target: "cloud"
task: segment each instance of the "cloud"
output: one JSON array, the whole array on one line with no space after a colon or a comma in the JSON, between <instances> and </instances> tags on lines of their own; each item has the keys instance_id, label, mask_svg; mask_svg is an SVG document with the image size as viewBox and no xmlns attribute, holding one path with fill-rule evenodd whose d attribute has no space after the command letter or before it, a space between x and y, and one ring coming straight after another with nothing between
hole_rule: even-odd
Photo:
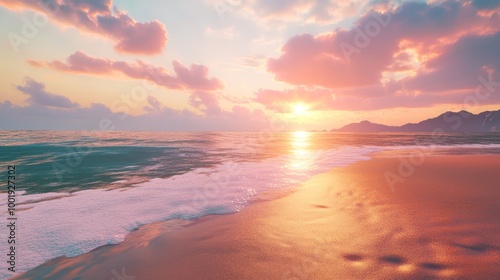
<instances>
[{"instance_id":1,"label":"cloud","mask_svg":"<svg viewBox=\"0 0 500 280\"><path fill-rule=\"evenodd\" d=\"M50 107L63 108L74 108L79 107L79 104L70 101L67 97L47 92L45 89L45 85L37 82L31 78L27 78L24 85L15 87L23 93L29 96L27 102L32 105L41 105Z\"/></svg>"},{"instance_id":2,"label":"cloud","mask_svg":"<svg viewBox=\"0 0 500 280\"><path fill-rule=\"evenodd\" d=\"M117 118L122 115L119 113L113 113L106 105L99 103L92 103L89 107L85 107L77 103L62 95L46 92L44 84L30 78L26 78L25 84L16 87L19 91L30 96L27 100L28 106L21 106L15 105L8 100L0 103L0 118L5 121L0 124L1 129L34 129L38 130L51 129L77 130L97 128L104 116L109 116L113 115Z\"/></svg>"},{"instance_id":3,"label":"cloud","mask_svg":"<svg viewBox=\"0 0 500 280\"><path fill-rule=\"evenodd\" d=\"M331 0L278 0L274 1L260 0L250 0L248 1L234 1L234 4L229 4L222 7L223 10L229 10L233 12L240 12L252 19L257 19L262 22L267 22L287 23L291 22L325 24L331 24L356 15L364 10L369 5L369 0L343 0L339 1Z\"/></svg>"},{"instance_id":4,"label":"cloud","mask_svg":"<svg viewBox=\"0 0 500 280\"><path fill-rule=\"evenodd\" d=\"M499 80L500 65L498 61L500 14L499 8L484 14L469 2L453 1L442 1L433 3L417 2L408 2L401 5L396 9L389 9L381 12L371 11L362 16L351 29L337 29L331 32L318 35L303 34L292 37L282 48L280 57L268 59L268 70L275 75L275 79L296 86L295 90L258 92L256 100L269 108L283 107L279 103L293 97L299 94L301 99L315 101L323 107L334 109L375 109L397 107L421 107L436 104L454 104L462 102L466 95L473 93L480 83L479 78ZM325 94L317 94L318 91L325 92L334 99L325 98ZM308 93L303 91L304 88L310 89ZM497 99L490 99L486 102L492 102Z\"/></svg>"},{"instance_id":5,"label":"cloud","mask_svg":"<svg viewBox=\"0 0 500 280\"><path fill-rule=\"evenodd\" d=\"M72 26L78 29L105 37L115 41L115 50L122 53L150 55L161 53L167 41L167 34L165 26L158 21L144 22L137 22L126 14L128 13L114 9L112 0L47 0L43 1L35 0L19 0L15 1L7 0L0 0L0 5L13 9L22 8L30 9L45 14L55 21L62 24Z\"/></svg>"},{"instance_id":6,"label":"cloud","mask_svg":"<svg viewBox=\"0 0 500 280\"><path fill-rule=\"evenodd\" d=\"M472 4L477 8L480 9L489 10L497 8L500 6L500 0L472 0Z\"/></svg>"},{"instance_id":7,"label":"cloud","mask_svg":"<svg viewBox=\"0 0 500 280\"><path fill-rule=\"evenodd\" d=\"M461 38L455 43L445 48L442 54L428 61L426 65L426 70L420 72L415 76L403 80L406 89L423 91L428 92L436 92L448 90L455 90L472 88L480 83L478 77L490 77L494 81L500 81L500 56L497 54L500 49L500 31L494 34L482 36L475 35L465 36Z\"/></svg>"},{"instance_id":8,"label":"cloud","mask_svg":"<svg viewBox=\"0 0 500 280\"><path fill-rule=\"evenodd\" d=\"M224 111L218 115L207 116L195 114L187 110L173 110L160 103L152 96L148 100L149 104L156 103L157 108L162 108L158 111L148 111L143 114L135 116L127 114L112 112L104 104L93 104L89 107L79 107L71 110L37 105L23 106L17 106L8 101L0 102L0 118L4 121L0 123L0 129L29 130L33 129L40 130L118 130L147 131L261 131L270 127L269 117L259 110L252 110L239 106L235 106L229 111Z\"/></svg>"},{"instance_id":9,"label":"cloud","mask_svg":"<svg viewBox=\"0 0 500 280\"><path fill-rule=\"evenodd\" d=\"M345 110L352 111L366 111L397 108L423 108L438 105L446 104L454 106L458 110L463 109L467 110L478 105L500 104L500 94L500 80L496 80L496 85L493 91L489 91L480 81L477 81L477 86L481 86L479 93L475 89L440 92L439 94L431 93L423 93L417 94L409 93L389 95L377 94L371 97L355 96L329 89L313 88L300 88L285 90L272 90L262 89L256 92L256 96L252 101L262 104L266 109L281 113L288 113L293 111L293 106L298 103L306 104L309 111ZM386 89L374 86L371 90L365 89L369 92L371 91L384 93ZM487 76L484 80L488 81Z\"/></svg>"},{"instance_id":10,"label":"cloud","mask_svg":"<svg viewBox=\"0 0 500 280\"><path fill-rule=\"evenodd\" d=\"M197 91L192 93L189 99L189 104L203 112L209 115L216 115L221 114L222 110L220 106L219 101L216 95L212 93L203 91Z\"/></svg>"},{"instance_id":11,"label":"cloud","mask_svg":"<svg viewBox=\"0 0 500 280\"><path fill-rule=\"evenodd\" d=\"M203 91L217 90L223 88L222 84L217 78L208 78L208 68L202 65L192 64L189 68L176 61L172 62L175 75L170 74L168 70L162 67L151 65L139 60L134 62L116 61L109 59L92 57L80 51L78 51L68 57L64 63L58 60L50 62L31 60L27 61L33 66L40 67L49 67L60 71L93 75L108 75L117 73L133 79L147 80L169 89L205 90Z\"/></svg>"},{"instance_id":12,"label":"cloud","mask_svg":"<svg viewBox=\"0 0 500 280\"><path fill-rule=\"evenodd\" d=\"M225 39L236 38L234 37L239 37L239 35L235 29L235 27L234 26L223 28L216 29L209 26L206 30L205 33L206 35L211 36L217 37Z\"/></svg>"},{"instance_id":13,"label":"cloud","mask_svg":"<svg viewBox=\"0 0 500 280\"><path fill-rule=\"evenodd\" d=\"M27 106L16 105L9 101L0 102L0 129L75 130L119 130L182 131L259 131L270 127L269 117L260 110L252 110L239 106L235 106L229 110L224 110L219 107L217 99L212 93L204 92L198 92L192 93L198 108L205 108L202 115L186 110L176 110L168 107L153 96L148 96L144 108L144 113L137 115L132 115L122 112L114 112L104 104L94 103L87 108L63 96L45 92L44 84L28 78L25 85L17 87L22 92L29 92L30 98Z\"/></svg>"},{"instance_id":14,"label":"cloud","mask_svg":"<svg viewBox=\"0 0 500 280\"><path fill-rule=\"evenodd\" d=\"M148 105L144 106L144 111L148 113L153 115L164 114L173 114L175 111L163 105L158 99L153 96L149 96L148 95L147 100Z\"/></svg>"},{"instance_id":15,"label":"cloud","mask_svg":"<svg viewBox=\"0 0 500 280\"><path fill-rule=\"evenodd\" d=\"M190 89L205 90L214 90L223 88L222 83L218 80L214 78L207 78L208 74L208 69L206 66L202 65L193 64L188 68L176 61L174 61L173 64L175 73L177 74L177 78L180 82L180 83L190 87Z\"/></svg>"},{"instance_id":16,"label":"cloud","mask_svg":"<svg viewBox=\"0 0 500 280\"><path fill-rule=\"evenodd\" d=\"M360 18L353 28L348 30L338 29L332 32L315 36L308 34L299 35L292 38L283 46L281 56L268 60L268 68L270 72L274 73L277 80L296 85L316 85L331 88L337 88L368 85L380 82L384 71L389 70L394 62L394 56L399 52L409 49L417 51L419 56L432 55L438 51L439 46L456 40L455 36L468 32L480 31L484 33L497 31L498 16L482 17L470 5L452 1L446 1L439 5L416 2L404 3L396 12L387 12L383 14L376 12L369 13Z\"/></svg>"},{"instance_id":17,"label":"cloud","mask_svg":"<svg viewBox=\"0 0 500 280\"><path fill-rule=\"evenodd\" d=\"M256 68L260 68L264 66L266 61L266 56L262 55L250 55L252 56L248 56L242 57L240 58L241 62L242 65L247 67Z\"/></svg>"}]
</instances>

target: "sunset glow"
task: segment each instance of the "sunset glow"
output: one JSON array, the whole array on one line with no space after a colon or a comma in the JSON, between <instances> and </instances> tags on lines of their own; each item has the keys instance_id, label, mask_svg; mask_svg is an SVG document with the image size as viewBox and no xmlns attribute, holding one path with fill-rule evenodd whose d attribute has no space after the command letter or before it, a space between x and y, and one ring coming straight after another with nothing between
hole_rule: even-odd
<instances>
[{"instance_id":1,"label":"sunset glow","mask_svg":"<svg viewBox=\"0 0 500 280\"><path fill-rule=\"evenodd\" d=\"M283 121L282 129L288 131L299 129L329 130L365 120L388 125L401 125L433 117L447 111L466 110L473 113L497 109L500 99L499 94L489 94L487 98L472 100L481 81L500 81L500 63L490 55L500 48L499 5L480 0L468 1L352 1L348 4L335 1L206 1L202 0L156 2L148 0L138 5L130 0L69 1L0 0L0 16L5 22L0 28L5 40L0 46L7 71L1 77L0 115L5 121L3 126L24 129L54 129L198 131L262 131L277 117ZM442 22L434 19L437 10L440 18L450 19ZM68 42L56 46L53 42Z\"/></svg>"},{"instance_id":2,"label":"sunset glow","mask_svg":"<svg viewBox=\"0 0 500 280\"><path fill-rule=\"evenodd\" d=\"M296 114L303 114L308 111L308 106L305 105L301 103L298 103L293 106L294 112Z\"/></svg>"}]
</instances>

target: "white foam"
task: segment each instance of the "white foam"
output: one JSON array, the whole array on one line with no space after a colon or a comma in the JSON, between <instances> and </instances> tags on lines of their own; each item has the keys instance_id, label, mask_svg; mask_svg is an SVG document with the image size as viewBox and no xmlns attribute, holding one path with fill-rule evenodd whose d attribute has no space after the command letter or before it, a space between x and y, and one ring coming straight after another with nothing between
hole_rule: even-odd
<instances>
[{"instance_id":1,"label":"white foam","mask_svg":"<svg viewBox=\"0 0 500 280\"><path fill-rule=\"evenodd\" d=\"M112 184L123 184L129 182L126 180L118 180L111 183Z\"/></svg>"},{"instance_id":2,"label":"white foam","mask_svg":"<svg viewBox=\"0 0 500 280\"><path fill-rule=\"evenodd\" d=\"M371 152L380 151L379 147L346 147L335 150L317 151L297 150L291 154L254 162L237 163L230 162L211 168L201 168L188 173L164 179L156 178L127 189L99 189L85 190L72 193L53 193L26 195L22 192L18 192L18 202L25 203L17 207L25 210L17 212L17 236L16 245L19 263L18 271L26 271L50 259L60 256L75 256L89 251L102 245L120 243L127 233L141 225L174 218L192 219L210 214L224 214L238 211L248 204L253 196L265 190L292 187L316 174L325 172L334 167L344 166L362 160L366 160ZM1 195L0 205L5 208L6 195ZM2 226L0 230L0 236L7 236L6 227ZM6 263L2 260L0 269L3 274L6 270ZM3 279L7 274L0 275Z\"/></svg>"}]
</instances>

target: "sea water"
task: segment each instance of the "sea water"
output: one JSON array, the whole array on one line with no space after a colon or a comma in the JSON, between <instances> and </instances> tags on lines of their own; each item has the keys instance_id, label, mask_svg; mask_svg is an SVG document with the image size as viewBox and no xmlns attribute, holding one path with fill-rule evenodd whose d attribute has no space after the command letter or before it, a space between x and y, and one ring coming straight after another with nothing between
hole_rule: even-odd
<instances>
[{"instance_id":1,"label":"sea water","mask_svg":"<svg viewBox=\"0 0 500 280\"><path fill-rule=\"evenodd\" d=\"M120 243L129 232L144 224L173 219L191 220L211 214L229 214L240 211L260 193L270 190L291 190L314 175L373 157L374 153L401 156L414 150L431 155L439 154L500 153L500 134L443 134L439 135L423 133L372 133L362 134L319 132L248 133L190 133L144 132L23 131L0 131L0 161L6 183L8 165L16 165L16 208L17 224L16 251L18 263L16 272L26 271L48 260L61 256L77 256L103 245ZM0 212L5 223L7 215L7 185L0 190ZM7 279L7 264L2 260L0 267L0 279ZM7 237L7 227L1 226L0 236Z\"/></svg>"}]
</instances>

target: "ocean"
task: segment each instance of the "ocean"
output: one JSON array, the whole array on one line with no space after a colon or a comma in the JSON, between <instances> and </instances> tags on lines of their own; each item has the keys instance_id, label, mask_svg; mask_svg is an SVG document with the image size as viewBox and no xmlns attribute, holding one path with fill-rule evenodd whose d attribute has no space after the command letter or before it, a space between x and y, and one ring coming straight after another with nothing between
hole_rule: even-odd
<instances>
[{"instance_id":1,"label":"ocean","mask_svg":"<svg viewBox=\"0 0 500 280\"><path fill-rule=\"evenodd\" d=\"M320 132L211 133L53 131L0 131L0 161L6 183L8 166L16 166L16 199L18 272L26 271L50 259L62 256L70 257L82 254L103 245L120 243L129 232L144 224L175 219L191 220L208 215L233 213L241 210L255 199L257 195L267 191L292 191L296 186L317 174L328 172L331 168L344 166L375 157L393 156L410 157L417 154L421 157L443 154L500 154L500 133L479 134L413 133L369 133L363 134ZM4 223L8 214L7 185L1 188L0 211ZM6 264L3 260L0 266L0 279L7 279ZM7 227L0 226L0 236L7 236Z\"/></svg>"}]
</instances>

